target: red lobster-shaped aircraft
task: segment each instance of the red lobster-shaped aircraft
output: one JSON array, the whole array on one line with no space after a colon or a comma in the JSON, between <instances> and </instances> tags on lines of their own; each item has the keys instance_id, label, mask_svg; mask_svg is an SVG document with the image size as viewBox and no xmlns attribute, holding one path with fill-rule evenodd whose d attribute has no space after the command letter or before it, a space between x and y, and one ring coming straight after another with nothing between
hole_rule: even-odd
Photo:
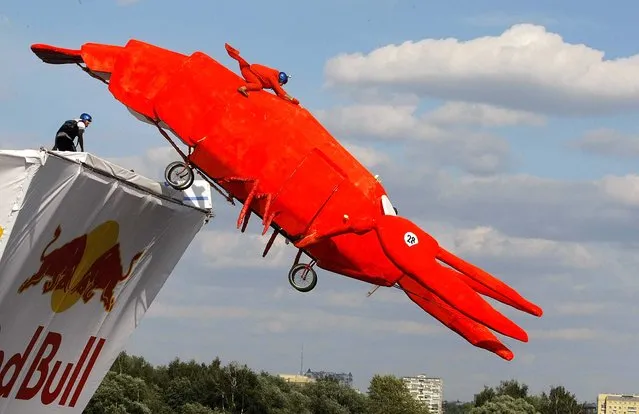
<instances>
[{"instance_id":1,"label":"red lobster-shaped aircraft","mask_svg":"<svg viewBox=\"0 0 639 414\"><path fill-rule=\"evenodd\" d=\"M30 48L44 62L52 64L76 64L92 76L106 83L110 92L140 120L155 125L184 159L170 164L165 171L167 181L175 188L184 189L192 185L195 170L220 192L224 190L229 201L236 199L243 204L237 224L244 231L252 212L261 218L265 233L271 226L275 229L264 251L263 257L280 233L300 250L289 273L289 282L299 291L311 291L318 280L313 266L380 286L400 288L420 307L475 346L488 350L509 361L514 355L489 329L523 342L529 341L526 332L491 306L479 293L536 316L542 316L541 308L529 302L504 283L439 246L436 240L409 220L398 215L380 182L329 133L307 110L265 91L254 92L247 98L236 91L246 81L204 53L182 54L132 39L124 46L84 43L78 51L38 43ZM188 147L188 154L180 150L164 130L168 129ZM310 263L299 263L302 252L311 258Z\"/></svg>"}]
</instances>

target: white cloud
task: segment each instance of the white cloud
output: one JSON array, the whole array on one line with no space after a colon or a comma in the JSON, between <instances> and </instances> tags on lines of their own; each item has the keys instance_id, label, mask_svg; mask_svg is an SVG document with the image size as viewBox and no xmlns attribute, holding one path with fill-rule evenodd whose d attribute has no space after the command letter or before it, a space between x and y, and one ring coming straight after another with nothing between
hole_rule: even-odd
<instances>
[{"instance_id":1,"label":"white cloud","mask_svg":"<svg viewBox=\"0 0 639 414\"><path fill-rule=\"evenodd\" d=\"M558 314L565 315L588 316L595 316L603 312L611 307L611 303L599 302L562 302L554 305L554 312Z\"/></svg>"},{"instance_id":2,"label":"white cloud","mask_svg":"<svg viewBox=\"0 0 639 414\"><path fill-rule=\"evenodd\" d=\"M543 126L547 123L545 117L533 113L508 109L485 104L458 102L449 102L429 113L424 116L426 120L439 125L462 125L488 127L512 126L516 125L537 126Z\"/></svg>"},{"instance_id":3,"label":"white cloud","mask_svg":"<svg viewBox=\"0 0 639 414\"><path fill-rule=\"evenodd\" d=\"M444 330L436 323L428 324L405 320L381 320L367 317L328 312L315 309L305 309L301 312L291 312L267 308L257 309L253 306L248 307L236 306L186 305L174 305L157 302L147 311L147 318L167 318L194 319L208 321L212 319L241 319L255 322L258 326L257 333L280 333L294 331L300 331L316 333L328 332L333 333L345 331L372 334L378 333L395 334L422 335L442 334Z\"/></svg>"},{"instance_id":4,"label":"white cloud","mask_svg":"<svg viewBox=\"0 0 639 414\"><path fill-rule=\"evenodd\" d=\"M364 290L355 292L347 291L340 291L330 290L323 293L324 299L326 303L332 306L348 308L356 308L364 306L368 302L378 302L400 304L404 304L408 303L408 298L400 289L390 288L380 288L373 293L369 298ZM374 289L374 285L362 285L362 287L369 287L368 293Z\"/></svg>"},{"instance_id":5,"label":"white cloud","mask_svg":"<svg viewBox=\"0 0 639 414\"><path fill-rule=\"evenodd\" d=\"M592 340L601 338L601 333L595 329L585 328L565 328L563 329L535 330L531 331L530 335L534 335L534 337L538 339L557 340L577 341L584 340Z\"/></svg>"},{"instance_id":6,"label":"white cloud","mask_svg":"<svg viewBox=\"0 0 639 414\"><path fill-rule=\"evenodd\" d=\"M354 106L336 107L329 110L316 111L317 118L331 129L336 130L338 135L368 135L386 139L423 139L438 132L438 129L422 123L413 115L417 107L413 105L394 106L384 105L352 105Z\"/></svg>"},{"instance_id":7,"label":"white cloud","mask_svg":"<svg viewBox=\"0 0 639 414\"><path fill-rule=\"evenodd\" d=\"M246 318L250 317L252 313L251 309L247 307L227 306L217 306L217 307L202 305L203 306L174 305L166 304L156 301L146 314L147 317L178 318L203 318L207 319L224 318L236 319L237 318Z\"/></svg>"},{"instance_id":8,"label":"white cloud","mask_svg":"<svg viewBox=\"0 0 639 414\"><path fill-rule=\"evenodd\" d=\"M601 29L605 26L601 20L593 20L583 16L579 16L572 13L568 15L561 15L554 9L551 16L542 12L532 12L528 11L519 13L511 12L503 11L492 11L464 17L461 20L466 23L478 27L497 28L501 29L509 27L516 24L536 24L548 27L560 27L565 30L570 29Z\"/></svg>"},{"instance_id":9,"label":"white cloud","mask_svg":"<svg viewBox=\"0 0 639 414\"><path fill-rule=\"evenodd\" d=\"M429 114L421 117L415 114L417 105L408 105L396 106L371 104L373 105L358 105L339 107L317 112L317 116L336 137L345 137L350 141L358 140L364 143L375 138L394 143L405 141L414 141L429 146L426 151L417 151L414 146L407 150L421 158L421 164L428 162L438 165L455 165L477 174L493 173L508 167L509 147L507 141L487 132L446 128L429 121ZM448 115L440 113L434 115L441 120Z\"/></svg>"},{"instance_id":10,"label":"white cloud","mask_svg":"<svg viewBox=\"0 0 639 414\"><path fill-rule=\"evenodd\" d=\"M486 177L452 175L445 172L406 175L400 166L388 172L386 182L394 197L407 201L395 201L395 205L404 214L433 221L449 221L461 227L490 226L506 234L521 237L565 241L594 242L615 242L636 240L637 228L635 204L637 179L633 176L623 177L611 176L596 180L571 181L537 177L525 174L507 175L502 174ZM417 187L420 193L426 192L430 197L409 199L415 192Z\"/></svg>"},{"instance_id":11,"label":"white cloud","mask_svg":"<svg viewBox=\"0 0 639 414\"><path fill-rule=\"evenodd\" d=\"M632 158L639 157L639 135L626 133L606 128L593 130L588 132L578 139L573 141L570 145L583 151L596 154L624 158Z\"/></svg>"},{"instance_id":12,"label":"white cloud","mask_svg":"<svg viewBox=\"0 0 639 414\"><path fill-rule=\"evenodd\" d=\"M545 27L529 24L517 24L497 36L484 36L469 40L451 38L408 41L398 45L387 45L366 53L339 54L326 62L325 71L328 86L355 86L361 88L386 86L395 91L399 89L435 98L481 102L556 115L601 113L639 108L639 79L635 76L639 68L639 54L606 61L604 52L582 44L566 43L560 35L546 31Z\"/></svg>"},{"instance_id":13,"label":"white cloud","mask_svg":"<svg viewBox=\"0 0 639 414\"><path fill-rule=\"evenodd\" d=\"M623 176L606 176L597 182L597 186L602 192L606 196L610 198L610 200L629 207L639 207L639 175L630 174Z\"/></svg>"},{"instance_id":14,"label":"white cloud","mask_svg":"<svg viewBox=\"0 0 639 414\"><path fill-rule=\"evenodd\" d=\"M452 101L448 102L437 108L420 116L417 113L418 103L396 105L386 104L359 104L316 111L317 118L331 127L343 134L369 135L384 139L433 140L439 137L454 134L449 127L464 126L495 127L521 125L534 126L543 126L547 122L543 116L523 111L518 111L485 104ZM463 130L472 136L478 135L476 130Z\"/></svg>"},{"instance_id":15,"label":"white cloud","mask_svg":"<svg viewBox=\"0 0 639 414\"><path fill-rule=\"evenodd\" d=\"M545 260L551 261L557 266L567 266L575 270L580 269L594 268L600 264L595 254L586 247L579 243L561 242L536 238L509 237L490 227L477 227L472 229L457 231L455 235L455 249L461 255L469 255L486 258L506 258L510 261L520 262L526 260L532 261Z\"/></svg>"},{"instance_id":16,"label":"white cloud","mask_svg":"<svg viewBox=\"0 0 639 414\"><path fill-rule=\"evenodd\" d=\"M345 292L333 291L325 293L325 297L328 304L339 307L354 308L361 307L366 299L366 296L360 293L352 292Z\"/></svg>"},{"instance_id":17,"label":"white cloud","mask_svg":"<svg viewBox=\"0 0 639 414\"><path fill-rule=\"evenodd\" d=\"M168 146L149 148L144 154L129 156L104 158L109 161L121 166L126 166L126 168L133 169L135 172L152 179L163 179L165 167L172 161L180 160L179 156L172 147Z\"/></svg>"},{"instance_id":18,"label":"white cloud","mask_svg":"<svg viewBox=\"0 0 639 414\"><path fill-rule=\"evenodd\" d=\"M554 25L558 23L557 19L552 17L527 13L521 14L517 14L500 11L494 11L463 18L463 21L472 25L483 27L500 27L509 26L522 23L530 23L534 22L546 26Z\"/></svg>"},{"instance_id":19,"label":"white cloud","mask_svg":"<svg viewBox=\"0 0 639 414\"><path fill-rule=\"evenodd\" d=\"M555 329L531 330L530 334L541 340L562 341L586 341L597 342L608 345L612 344L633 343L637 340L638 336L635 332L619 332L604 328L557 328Z\"/></svg>"},{"instance_id":20,"label":"white cloud","mask_svg":"<svg viewBox=\"0 0 639 414\"><path fill-rule=\"evenodd\" d=\"M370 169L384 165L391 165L392 163L391 157L382 152L366 146L356 144L349 141L341 141L343 146L366 167Z\"/></svg>"},{"instance_id":21,"label":"white cloud","mask_svg":"<svg viewBox=\"0 0 639 414\"><path fill-rule=\"evenodd\" d=\"M292 245L286 245L283 237L279 236L272 245L266 257L261 256L272 231L271 229L266 235L256 234L248 230L242 234L240 230L234 231L226 231L213 229L200 232L195 242L199 248L203 261L209 265L218 268L271 268L276 267L288 271L288 267L293 263L296 250ZM254 221L261 221L255 216L251 216Z\"/></svg>"}]
</instances>

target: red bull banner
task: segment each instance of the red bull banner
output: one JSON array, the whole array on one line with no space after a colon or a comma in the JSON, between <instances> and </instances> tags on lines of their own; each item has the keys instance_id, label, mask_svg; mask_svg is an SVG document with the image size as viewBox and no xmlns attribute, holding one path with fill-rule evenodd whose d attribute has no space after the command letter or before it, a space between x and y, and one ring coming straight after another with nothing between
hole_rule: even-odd
<instances>
[{"instance_id":1,"label":"red bull banner","mask_svg":"<svg viewBox=\"0 0 639 414\"><path fill-rule=\"evenodd\" d=\"M28 150L24 151L0 151L0 253L0 414L29 413L81 413L163 285L193 239L210 217L210 211L187 203L188 195L173 193L163 185L92 156Z\"/></svg>"}]
</instances>

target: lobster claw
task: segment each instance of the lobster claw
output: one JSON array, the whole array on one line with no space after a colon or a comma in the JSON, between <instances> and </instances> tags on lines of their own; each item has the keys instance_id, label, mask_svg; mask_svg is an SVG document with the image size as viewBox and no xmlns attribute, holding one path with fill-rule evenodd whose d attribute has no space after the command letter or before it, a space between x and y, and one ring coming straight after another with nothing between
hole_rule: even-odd
<instances>
[{"instance_id":1,"label":"lobster claw","mask_svg":"<svg viewBox=\"0 0 639 414\"><path fill-rule=\"evenodd\" d=\"M435 239L409 220L403 217L387 215L377 219L375 228L383 250L387 256L412 282L399 280L400 286L409 285L413 287L418 286L422 288L423 295L413 293L408 296L423 308L441 321L441 316L437 317L422 305L417 296L430 296L430 303L434 299L439 302L438 309L451 309L469 319L502 334L523 342L528 342L528 336L525 331L492 307L479 293L490 297L533 315L540 316L542 311L539 307L529 302L511 288L493 276L470 264L441 248ZM470 331L474 323L466 323L456 326L447 325L467 338L463 331ZM456 269L455 271L438 263L436 258Z\"/></svg>"}]
</instances>

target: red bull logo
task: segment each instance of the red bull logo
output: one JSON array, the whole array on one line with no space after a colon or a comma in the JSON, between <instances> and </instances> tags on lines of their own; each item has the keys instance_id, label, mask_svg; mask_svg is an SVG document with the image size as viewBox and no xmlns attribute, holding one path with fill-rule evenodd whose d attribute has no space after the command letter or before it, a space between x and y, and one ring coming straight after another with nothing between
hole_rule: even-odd
<instances>
[{"instance_id":1,"label":"red bull logo","mask_svg":"<svg viewBox=\"0 0 639 414\"><path fill-rule=\"evenodd\" d=\"M119 237L119 224L115 221L110 220L101 224L85 235L79 236L60 247L47 253L49 249L61 236L61 226L56 227L53 238L47 245L40 256L40 269L18 288L18 293L22 293L29 288L37 285L46 279L41 290L43 294L51 293L51 307L54 312L59 313L69 309L81 299L85 304L92 299L97 291L101 291L100 300L106 312L111 312L115 303L114 293L118 284L129 278L136 262L141 258L143 251L136 253L130 261L127 272L123 273L120 250Z\"/></svg>"}]
</instances>

